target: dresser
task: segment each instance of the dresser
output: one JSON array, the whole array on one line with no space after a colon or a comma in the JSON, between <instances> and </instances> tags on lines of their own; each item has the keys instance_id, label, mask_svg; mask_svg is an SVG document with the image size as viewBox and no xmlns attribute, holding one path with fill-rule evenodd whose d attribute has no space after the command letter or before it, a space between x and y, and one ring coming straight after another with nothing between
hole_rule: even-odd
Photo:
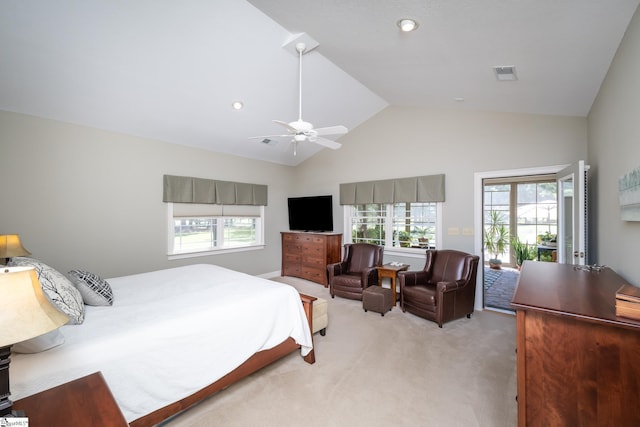
<instances>
[{"instance_id":1,"label":"dresser","mask_svg":"<svg viewBox=\"0 0 640 427\"><path fill-rule=\"evenodd\" d=\"M31 427L56 427L85 426L118 427L124 427L128 425L101 373L97 372L16 401L12 404L15 411L24 411Z\"/></svg>"},{"instance_id":2,"label":"dresser","mask_svg":"<svg viewBox=\"0 0 640 427\"><path fill-rule=\"evenodd\" d=\"M516 310L517 350L518 426L639 426L640 420L640 321L615 316L615 292L626 281L608 267L599 272L582 270L570 265L525 261L512 303Z\"/></svg>"},{"instance_id":3,"label":"dresser","mask_svg":"<svg viewBox=\"0 0 640 427\"><path fill-rule=\"evenodd\" d=\"M301 278L321 284L326 287L328 285L327 270L327 265L341 261L342 239L342 234L334 233L292 232L281 232L282 240L282 267L281 272L282 276L292 276Z\"/></svg>"}]
</instances>

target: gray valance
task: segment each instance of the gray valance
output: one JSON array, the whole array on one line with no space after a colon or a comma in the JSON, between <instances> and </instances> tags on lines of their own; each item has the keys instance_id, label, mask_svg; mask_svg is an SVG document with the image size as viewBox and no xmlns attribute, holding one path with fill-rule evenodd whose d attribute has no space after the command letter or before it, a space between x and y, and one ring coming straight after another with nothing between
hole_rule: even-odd
<instances>
[{"instance_id":1,"label":"gray valance","mask_svg":"<svg viewBox=\"0 0 640 427\"><path fill-rule=\"evenodd\" d=\"M340 184L340 205L348 205L378 203L435 202L445 202L445 175L443 174L425 176L374 181Z\"/></svg>"},{"instance_id":2,"label":"gray valance","mask_svg":"<svg viewBox=\"0 0 640 427\"><path fill-rule=\"evenodd\" d=\"M251 184L181 176L164 175L163 180L163 202L186 203L214 204L225 205L267 205L267 185Z\"/></svg>"}]
</instances>

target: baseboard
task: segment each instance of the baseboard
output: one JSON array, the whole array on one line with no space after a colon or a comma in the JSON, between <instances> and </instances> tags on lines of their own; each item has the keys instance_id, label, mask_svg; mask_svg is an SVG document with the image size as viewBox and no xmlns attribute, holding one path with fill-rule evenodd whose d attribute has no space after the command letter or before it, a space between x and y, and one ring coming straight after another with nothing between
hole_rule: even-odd
<instances>
[{"instance_id":1,"label":"baseboard","mask_svg":"<svg viewBox=\"0 0 640 427\"><path fill-rule=\"evenodd\" d=\"M261 274L256 276L259 277L267 279L271 279L271 278L280 276L281 274L280 270Z\"/></svg>"}]
</instances>

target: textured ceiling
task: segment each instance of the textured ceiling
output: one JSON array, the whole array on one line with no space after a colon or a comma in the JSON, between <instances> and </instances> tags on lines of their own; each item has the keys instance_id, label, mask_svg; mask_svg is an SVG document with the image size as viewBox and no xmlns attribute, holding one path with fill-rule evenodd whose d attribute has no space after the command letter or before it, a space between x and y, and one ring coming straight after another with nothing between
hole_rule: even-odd
<instances>
[{"instance_id":1,"label":"textured ceiling","mask_svg":"<svg viewBox=\"0 0 640 427\"><path fill-rule=\"evenodd\" d=\"M396 105L586 116L639 0L399 0L395 1L239 0L143 0L136 1L6 0L0 2L0 109L33 115L294 166L324 148L310 143L301 143L294 158L287 138L270 147L248 136L282 133L282 129L270 120L294 121L298 114L298 82L297 57L282 46L303 32L320 45L304 57L303 118L318 127L339 125L355 128L389 104ZM515 65L519 81L496 82L492 66ZM402 17L416 18L421 25L415 33L401 34L395 23ZM230 107L233 100L243 100L245 108L237 112Z\"/></svg>"}]
</instances>

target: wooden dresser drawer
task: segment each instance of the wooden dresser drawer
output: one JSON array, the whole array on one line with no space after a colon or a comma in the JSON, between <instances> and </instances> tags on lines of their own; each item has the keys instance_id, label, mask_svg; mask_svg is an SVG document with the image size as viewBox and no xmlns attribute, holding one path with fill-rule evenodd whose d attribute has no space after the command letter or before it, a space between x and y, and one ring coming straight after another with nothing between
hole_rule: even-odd
<instances>
[{"instance_id":1,"label":"wooden dresser drawer","mask_svg":"<svg viewBox=\"0 0 640 427\"><path fill-rule=\"evenodd\" d=\"M304 264L301 268L301 277L308 280L323 284L327 284L327 274L326 269L310 267Z\"/></svg>"},{"instance_id":2,"label":"wooden dresser drawer","mask_svg":"<svg viewBox=\"0 0 640 427\"><path fill-rule=\"evenodd\" d=\"M301 268L299 264L294 264L288 263L290 264L285 264L283 268L282 269L282 274L283 276L287 276L300 277L301 275Z\"/></svg>"},{"instance_id":3,"label":"wooden dresser drawer","mask_svg":"<svg viewBox=\"0 0 640 427\"><path fill-rule=\"evenodd\" d=\"M300 254L302 249L302 246L298 244L292 243L285 243L283 246L283 253L292 254Z\"/></svg>"},{"instance_id":4,"label":"wooden dresser drawer","mask_svg":"<svg viewBox=\"0 0 640 427\"><path fill-rule=\"evenodd\" d=\"M291 252L283 253L283 261L289 264L289 263L298 264L301 262L301 255L299 251L297 252Z\"/></svg>"},{"instance_id":5,"label":"wooden dresser drawer","mask_svg":"<svg viewBox=\"0 0 640 427\"><path fill-rule=\"evenodd\" d=\"M321 257L303 256L302 259L302 264L310 268L321 269L325 269L326 267L326 263L325 259Z\"/></svg>"},{"instance_id":6,"label":"wooden dresser drawer","mask_svg":"<svg viewBox=\"0 0 640 427\"><path fill-rule=\"evenodd\" d=\"M302 247L301 250L302 254L306 257L317 257L322 258L324 255L324 245L310 244Z\"/></svg>"},{"instance_id":7,"label":"wooden dresser drawer","mask_svg":"<svg viewBox=\"0 0 640 427\"><path fill-rule=\"evenodd\" d=\"M297 244L303 241L304 241L299 234L295 233L287 233L289 234L284 234L282 235L283 243L288 243Z\"/></svg>"},{"instance_id":8,"label":"wooden dresser drawer","mask_svg":"<svg viewBox=\"0 0 640 427\"><path fill-rule=\"evenodd\" d=\"M282 267L281 271L283 276L290 276L299 277L322 284L326 287L328 283L326 270L328 263L340 262L342 243L342 235L334 233L315 233L293 232L282 232Z\"/></svg>"}]
</instances>

